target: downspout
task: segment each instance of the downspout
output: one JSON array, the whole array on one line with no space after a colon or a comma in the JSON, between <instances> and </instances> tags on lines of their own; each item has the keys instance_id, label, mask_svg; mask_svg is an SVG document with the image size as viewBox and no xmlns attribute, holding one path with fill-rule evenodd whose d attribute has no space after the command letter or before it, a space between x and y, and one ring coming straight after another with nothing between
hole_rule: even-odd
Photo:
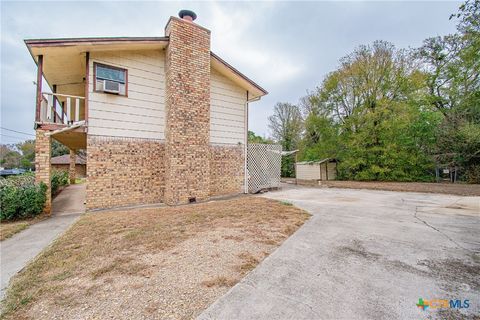
<instances>
[{"instance_id":1,"label":"downspout","mask_svg":"<svg viewBox=\"0 0 480 320\"><path fill-rule=\"evenodd\" d=\"M249 102L252 102L260 100L260 97L254 98L250 100L249 99L249 93L247 90L246 94L245 115L245 134L244 155L244 193L248 195L248 176L247 165L247 161L248 155L247 157L248 149L248 112Z\"/></svg>"},{"instance_id":2,"label":"downspout","mask_svg":"<svg viewBox=\"0 0 480 320\"><path fill-rule=\"evenodd\" d=\"M247 162L248 142L248 101L248 89L246 93L245 114L245 121L244 119L245 125L245 133L244 152L244 194L248 194L248 181Z\"/></svg>"}]
</instances>

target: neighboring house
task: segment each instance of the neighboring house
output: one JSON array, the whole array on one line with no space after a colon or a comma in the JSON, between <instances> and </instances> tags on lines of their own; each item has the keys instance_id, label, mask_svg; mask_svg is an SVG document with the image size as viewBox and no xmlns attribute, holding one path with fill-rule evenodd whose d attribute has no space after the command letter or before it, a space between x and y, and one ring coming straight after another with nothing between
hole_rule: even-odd
<instances>
[{"instance_id":1,"label":"neighboring house","mask_svg":"<svg viewBox=\"0 0 480 320\"><path fill-rule=\"evenodd\" d=\"M64 155L58 156L51 158L51 165L53 170L65 171L69 172L71 163L74 164L73 168L74 172L73 181L74 177L85 178L86 176L86 160L85 156L78 154L80 155L75 155L75 160L73 163L71 160L71 155Z\"/></svg>"},{"instance_id":2,"label":"neighboring house","mask_svg":"<svg viewBox=\"0 0 480 320\"><path fill-rule=\"evenodd\" d=\"M267 92L219 57L210 51L210 31L194 23L195 16L193 12L182 10L179 18L170 17L163 37L46 39L26 40L26 44L38 67L37 79L36 130L36 180L49 183L51 137L73 150L86 149L87 184L86 204L88 210L102 208L162 202L171 205L205 200L213 196L246 192L246 156L248 103L262 98ZM54 93L43 93L42 75Z\"/></svg>"}]
</instances>

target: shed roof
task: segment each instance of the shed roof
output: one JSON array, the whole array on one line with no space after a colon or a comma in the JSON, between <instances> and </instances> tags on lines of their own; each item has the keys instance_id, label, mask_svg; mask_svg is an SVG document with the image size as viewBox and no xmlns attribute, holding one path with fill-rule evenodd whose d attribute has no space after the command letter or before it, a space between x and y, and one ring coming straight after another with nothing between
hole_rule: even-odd
<instances>
[{"instance_id":1,"label":"shed roof","mask_svg":"<svg viewBox=\"0 0 480 320\"><path fill-rule=\"evenodd\" d=\"M336 160L331 158L324 158L326 159L315 161L311 161L297 162L296 164L304 165L309 164L307 165L320 164L328 161L329 162L336 162Z\"/></svg>"},{"instance_id":2,"label":"shed roof","mask_svg":"<svg viewBox=\"0 0 480 320\"><path fill-rule=\"evenodd\" d=\"M68 165L70 162L70 156L69 154L65 154L67 155L63 155L54 157L51 158L51 164L58 165ZM75 164L79 165L83 165L86 164L86 160L84 156L80 155L76 155L76 160Z\"/></svg>"}]
</instances>

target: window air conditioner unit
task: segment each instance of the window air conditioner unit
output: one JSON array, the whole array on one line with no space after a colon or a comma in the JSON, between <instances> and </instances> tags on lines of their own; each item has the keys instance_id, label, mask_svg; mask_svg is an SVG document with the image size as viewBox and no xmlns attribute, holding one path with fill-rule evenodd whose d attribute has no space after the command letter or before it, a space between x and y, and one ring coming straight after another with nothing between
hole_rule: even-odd
<instances>
[{"instance_id":1,"label":"window air conditioner unit","mask_svg":"<svg viewBox=\"0 0 480 320\"><path fill-rule=\"evenodd\" d=\"M117 82L106 80L104 80L103 86L103 90L104 92L120 94L120 86L121 84Z\"/></svg>"},{"instance_id":2,"label":"window air conditioner unit","mask_svg":"<svg viewBox=\"0 0 480 320\"><path fill-rule=\"evenodd\" d=\"M116 82L114 81L100 79L96 79L96 91L100 91L101 92L117 94L121 95L125 95L126 88L125 84Z\"/></svg>"}]
</instances>

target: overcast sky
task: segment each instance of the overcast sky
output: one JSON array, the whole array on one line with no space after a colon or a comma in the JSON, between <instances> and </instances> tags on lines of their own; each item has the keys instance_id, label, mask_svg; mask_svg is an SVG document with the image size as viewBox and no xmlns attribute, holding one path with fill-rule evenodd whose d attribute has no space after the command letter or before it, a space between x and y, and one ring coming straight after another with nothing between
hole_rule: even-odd
<instances>
[{"instance_id":1,"label":"overcast sky","mask_svg":"<svg viewBox=\"0 0 480 320\"><path fill-rule=\"evenodd\" d=\"M456 12L460 2L356 2L121 2L9 2L1 1L1 127L33 134L36 67L22 40L29 38L87 37L100 36L163 36L165 25L170 15L176 16L179 10L186 8L194 10L198 16L197 23L211 30L212 50L267 90L269 94L260 101L250 104L249 124L251 130L263 136L268 135L268 116L272 113L273 105L279 101L296 103L301 96L321 83L325 75L337 68L339 59L361 44L369 44L376 40L387 40L399 48L418 47L425 38L455 32L455 23L449 20L450 14ZM2 130L0 136L2 143L16 142L28 136Z\"/></svg>"}]
</instances>

